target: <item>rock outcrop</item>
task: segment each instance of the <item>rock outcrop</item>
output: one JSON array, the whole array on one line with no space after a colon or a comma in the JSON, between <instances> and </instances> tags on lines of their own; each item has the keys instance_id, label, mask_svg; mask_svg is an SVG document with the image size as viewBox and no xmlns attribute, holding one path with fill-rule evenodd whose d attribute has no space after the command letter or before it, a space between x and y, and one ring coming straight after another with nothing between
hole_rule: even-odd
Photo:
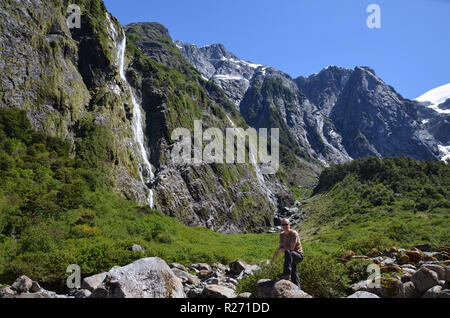
<instances>
[{"instance_id":1,"label":"rock outcrop","mask_svg":"<svg viewBox=\"0 0 450 318\"><path fill-rule=\"evenodd\" d=\"M98 297L105 298L186 298L181 281L173 272L169 267L162 259L156 257L152 257L138 260L128 265L121 267L113 267L106 275L102 282L92 293L90 297L94 298Z\"/></svg>"},{"instance_id":2,"label":"rock outcrop","mask_svg":"<svg viewBox=\"0 0 450 318\"><path fill-rule=\"evenodd\" d=\"M268 279L260 279L257 284L257 292L258 298L312 298L312 296L308 294L303 291L297 286L291 282L286 280L281 280L276 282L272 280Z\"/></svg>"}]
</instances>

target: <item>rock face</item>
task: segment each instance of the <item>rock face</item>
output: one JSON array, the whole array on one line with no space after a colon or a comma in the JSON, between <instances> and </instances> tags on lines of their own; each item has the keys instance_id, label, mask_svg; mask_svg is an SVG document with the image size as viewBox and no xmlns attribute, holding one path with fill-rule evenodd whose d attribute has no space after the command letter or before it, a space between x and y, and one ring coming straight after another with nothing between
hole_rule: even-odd
<instances>
[{"instance_id":1,"label":"rock face","mask_svg":"<svg viewBox=\"0 0 450 318\"><path fill-rule=\"evenodd\" d=\"M172 271L164 261L157 257L153 257L139 260L131 264L121 267L114 267L108 272L101 286L94 291L91 297L99 297L105 291L104 298L186 298L181 281ZM99 288L101 292L97 291Z\"/></svg>"},{"instance_id":2,"label":"rock face","mask_svg":"<svg viewBox=\"0 0 450 318\"><path fill-rule=\"evenodd\" d=\"M406 100L391 87L387 85L378 77L372 69L365 67L356 67L349 79L346 86L332 110L330 116L340 134L343 138L343 144L349 155L353 158L358 158L370 155L380 157L406 155L418 159L438 158L439 152L436 141L420 122L415 108L412 101Z\"/></svg>"},{"instance_id":3,"label":"rock face","mask_svg":"<svg viewBox=\"0 0 450 318\"><path fill-rule=\"evenodd\" d=\"M296 285L289 281L285 280L281 280L276 282L269 279L260 279L257 284L257 292L258 298L312 298L312 296L306 293L299 289Z\"/></svg>"},{"instance_id":4,"label":"rock face","mask_svg":"<svg viewBox=\"0 0 450 318\"><path fill-rule=\"evenodd\" d=\"M288 188L273 175L262 175L258 167L249 163L236 165L219 163L193 162L182 163L172 160L171 152L177 141L171 139L172 132L179 128L186 128L193 134L194 120L202 120L203 131L209 128L217 128L223 131L234 126L247 129L244 119L219 88L204 80L180 53L170 37L168 30L158 23L134 23L125 27L126 34L143 53L139 58L129 64L127 75L141 100L143 109L148 119L145 132L150 155L150 160L155 169L155 177L151 185L155 195L155 206L165 214L175 217L180 221L191 226L201 225L218 232L231 233L252 231L257 233L273 223L274 214L278 209L278 197L292 197ZM151 71L147 72L147 65L140 60L147 58L161 63L152 62ZM160 81L161 75L177 79L173 81ZM250 187L252 192L247 192Z\"/></svg>"}]
</instances>

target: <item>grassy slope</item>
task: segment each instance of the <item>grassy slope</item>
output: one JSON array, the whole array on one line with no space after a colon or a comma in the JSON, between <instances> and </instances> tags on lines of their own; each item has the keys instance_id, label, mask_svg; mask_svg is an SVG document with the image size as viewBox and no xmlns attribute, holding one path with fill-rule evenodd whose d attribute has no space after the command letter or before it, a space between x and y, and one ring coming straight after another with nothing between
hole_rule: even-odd
<instances>
[{"instance_id":1,"label":"grassy slope","mask_svg":"<svg viewBox=\"0 0 450 318\"><path fill-rule=\"evenodd\" d=\"M315 195L311 196L297 191L297 195L307 203L300 209L306 213L308 219L302 226L301 231L305 238L326 243L334 244L359 252L364 252L373 247L383 248L395 245L409 247L421 243L430 243L436 247L450 244L450 236L448 232L450 225L450 167L442 162L422 162L407 158L388 158L383 161L373 158L365 158L343 165L339 165L325 170L322 174Z\"/></svg>"}]
</instances>

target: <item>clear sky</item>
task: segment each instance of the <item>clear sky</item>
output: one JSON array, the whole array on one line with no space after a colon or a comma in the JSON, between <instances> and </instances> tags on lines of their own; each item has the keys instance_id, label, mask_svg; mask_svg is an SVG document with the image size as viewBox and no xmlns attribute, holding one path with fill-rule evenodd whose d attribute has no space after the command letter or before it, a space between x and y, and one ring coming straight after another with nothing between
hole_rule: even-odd
<instances>
[{"instance_id":1,"label":"clear sky","mask_svg":"<svg viewBox=\"0 0 450 318\"><path fill-rule=\"evenodd\" d=\"M416 98L431 89L450 82L450 0L219 0L105 0L106 8L124 24L135 22L159 22L167 27L173 39L201 46L220 42L239 58L279 69L294 77L315 73L330 64L351 68L357 65L372 66L382 79L407 98ZM367 6L374 3L381 7L381 29L369 29L365 23L369 15L366 11Z\"/></svg>"}]
</instances>

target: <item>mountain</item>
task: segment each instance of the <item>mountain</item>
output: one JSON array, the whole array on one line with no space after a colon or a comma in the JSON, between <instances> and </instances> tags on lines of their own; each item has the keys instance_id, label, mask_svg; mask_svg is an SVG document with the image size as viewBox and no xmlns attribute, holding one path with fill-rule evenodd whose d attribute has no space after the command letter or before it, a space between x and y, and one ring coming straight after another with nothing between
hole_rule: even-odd
<instances>
[{"instance_id":1,"label":"mountain","mask_svg":"<svg viewBox=\"0 0 450 318\"><path fill-rule=\"evenodd\" d=\"M3 22L0 34L0 107L24 109L34 129L70 142L71 155L90 164L95 171L104 171L114 190L142 205L150 205L188 225L202 225L219 232L230 233L262 230L273 223L274 214L293 200L289 190L280 180L278 176L263 176L257 164L190 164L180 165L171 161L171 151L176 143L170 139L173 130L180 127L192 129L197 118L203 120L203 128L214 127L225 129L234 125L247 128L244 119L218 87L207 81L186 61L172 41L166 28L156 23L130 25L124 28L107 10L101 0L79 0L72 2L82 7L81 28L67 28L65 14L68 2L44 3L40 1L2 1L0 13ZM317 177L318 170L311 177Z\"/></svg>"},{"instance_id":2,"label":"mountain","mask_svg":"<svg viewBox=\"0 0 450 318\"><path fill-rule=\"evenodd\" d=\"M299 88L308 98L311 102L318 106L321 111L327 116L329 116L340 95L346 86L350 77L353 72L352 70L336 66L328 66L318 73L305 77L301 76L295 79L295 81Z\"/></svg>"},{"instance_id":3,"label":"mountain","mask_svg":"<svg viewBox=\"0 0 450 318\"><path fill-rule=\"evenodd\" d=\"M249 125L256 128L265 127L279 127L281 137L280 142L283 146L294 151L295 155L311 160L318 160L324 164L328 162L343 162L351 159L340 146L340 136L334 131L334 127L323 115L316 105L310 102L299 89L294 81L289 75L274 68L241 60L232 53L227 51L222 44L215 44L199 48L194 45L177 41L177 46L188 61L193 64L204 78L212 81L224 90L225 94L233 101Z\"/></svg>"},{"instance_id":4,"label":"mountain","mask_svg":"<svg viewBox=\"0 0 450 318\"><path fill-rule=\"evenodd\" d=\"M430 158L435 159L439 154L436 141L420 122L413 102L402 97L391 87L385 84L375 73L372 69L365 67L356 67L345 88L336 103L330 115L338 130L343 137L343 145L351 157L358 158L371 155L382 157L404 155L423 160Z\"/></svg>"},{"instance_id":5,"label":"mountain","mask_svg":"<svg viewBox=\"0 0 450 318\"><path fill-rule=\"evenodd\" d=\"M335 66L330 66L318 73L310 76L293 79L288 75L273 68L240 60L220 44L216 44L199 48L191 44L185 44L178 41L177 46L181 52L199 71L202 76L220 86L235 103L248 124L253 127L279 127L283 136L281 143L303 157L318 160L325 165L342 162L370 155L379 157L398 156L409 156L422 160L439 158L438 142L421 121L419 108L415 102L405 99L377 76L373 70L367 67L357 67L353 70Z\"/></svg>"}]
</instances>

